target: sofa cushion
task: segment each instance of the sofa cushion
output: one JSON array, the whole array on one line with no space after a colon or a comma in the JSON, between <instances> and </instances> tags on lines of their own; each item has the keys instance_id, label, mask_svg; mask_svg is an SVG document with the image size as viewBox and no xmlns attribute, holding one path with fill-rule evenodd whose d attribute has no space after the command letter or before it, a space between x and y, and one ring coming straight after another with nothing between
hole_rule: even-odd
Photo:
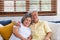
<instances>
[{"instance_id":1,"label":"sofa cushion","mask_svg":"<svg viewBox=\"0 0 60 40\"><path fill-rule=\"evenodd\" d=\"M59 36L60 32L60 23L53 23L49 22L49 25L52 30L52 33L51 40L60 40L60 34Z\"/></svg>"},{"instance_id":2,"label":"sofa cushion","mask_svg":"<svg viewBox=\"0 0 60 40\"><path fill-rule=\"evenodd\" d=\"M5 27L0 27L0 34L3 38L3 40L9 40L10 37L13 31L13 27L14 23L13 22L9 24L4 26Z\"/></svg>"},{"instance_id":3,"label":"sofa cushion","mask_svg":"<svg viewBox=\"0 0 60 40\"><path fill-rule=\"evenodd\" d=\"M11 20L7 20L5 21L0 21L0 24L4 25L4 26L12 22Z\"/></svg>"}]
</instances>

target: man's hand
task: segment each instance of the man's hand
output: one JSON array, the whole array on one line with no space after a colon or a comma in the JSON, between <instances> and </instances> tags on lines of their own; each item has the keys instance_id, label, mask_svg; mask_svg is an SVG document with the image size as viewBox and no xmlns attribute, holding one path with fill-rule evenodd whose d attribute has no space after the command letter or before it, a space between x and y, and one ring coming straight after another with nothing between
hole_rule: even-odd
<instances>
[{"instance_id":1,"label":"man's hand","mask_svg":"<svg viewBox=\"0 0 60 40\"><path fill-rule=\"evenodd\" d=\"M45 40L50 40L52 33L53 32L48 32L45 38Z\"/></svg>"},{"instance_id":2,"label":"man's hand","mask_svg":"<svg viewBox=\"0 0 60 40\"><path fill-rule=\"evenodd\" d=\"M16 22L17 21L13 21L14 23L14 25L19 26L20 26L20 21Z\"/></svg>"},{"instance_id":3,"label":"man's hand","mask_svg":"<svg viewBox=\"0 0 60 40\"><path fill-rule=\"evenodd\" d=\"M16 22L16 26L20 26L20 25L19 21L17 24Z\"/></svg>"},{"instance_id":4,"label":"man's hand","mask_svg":"<svg viewBox=\"0 0 60 40\"><path fill-rule=\"evenodd\" d=\"M49 37L45 37L45 39L43 40L50 40L50 38Z\"/></svg>"}]
</instances>

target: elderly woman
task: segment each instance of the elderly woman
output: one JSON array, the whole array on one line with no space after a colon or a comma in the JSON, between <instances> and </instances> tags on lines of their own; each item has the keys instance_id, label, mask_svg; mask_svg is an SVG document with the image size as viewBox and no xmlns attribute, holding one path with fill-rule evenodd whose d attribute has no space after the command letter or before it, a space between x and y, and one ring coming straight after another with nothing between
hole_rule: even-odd
<instances>
[{"instance_id":1,"label":"elderly woman","mask_svg":"<svg viewBox=\"0 0 60 40\"><path fill-rule=\"evenodd\" d=\"M19 25L16 24L13 29L13 33L14 33L11 37L12 40L31 40L31 31L29 27L31 23L31 16L27 14L24 16L23 17L21 21L21 23L18 23Z\"/></svg>"}]
</instances>

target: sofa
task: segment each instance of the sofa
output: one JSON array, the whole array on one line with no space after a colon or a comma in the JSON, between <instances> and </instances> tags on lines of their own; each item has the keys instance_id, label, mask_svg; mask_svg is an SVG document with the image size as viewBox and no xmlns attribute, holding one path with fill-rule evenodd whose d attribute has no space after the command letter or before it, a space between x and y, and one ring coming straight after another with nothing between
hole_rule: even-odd
<instances>
[{"instance_id":1,"label":"sofa","mask_svg":"<svg viewBox=\"0 0 60 40\"><path fill-rule=\"evenodd\" d=\"M7 20L7 21L2 21L0 23L1 24L5 26L3 28L6 27L4 30L9 30L6 32L4 31L3 34L4 34L3 37L1 36L1 32L0 32L0 40L3 40L3 37L5 38L5 37L8 37L8 39L7 38L5 40L12 40L10 39L13 30L13 25L15 24L11 20ZM59 34L60 34L60 23L53 23L53 22L48 22L49 25L52 30L52 36L51 36L51 40L60 40L60 35ZM9 32L8 36L6 36L7 34L4 34L4 32L7 33ZM3 24L2 22L4 22ZM1 28L0 30L2 30ZM5 35L5 37L4 36ZM7 28L7 29L6 29ZM8 28L9 28L9 29Z\"/></svg>"},{"instance_id":2,"label":"sofa","mask_svg":"<svg viewBox=\"0 0 60 40\"><path fill-rule=\"evenodd\" d=\"M49 25L52 30L52 35L51 40L60 40L60 23L48 22Z\"/></svg>"}]
</instances>

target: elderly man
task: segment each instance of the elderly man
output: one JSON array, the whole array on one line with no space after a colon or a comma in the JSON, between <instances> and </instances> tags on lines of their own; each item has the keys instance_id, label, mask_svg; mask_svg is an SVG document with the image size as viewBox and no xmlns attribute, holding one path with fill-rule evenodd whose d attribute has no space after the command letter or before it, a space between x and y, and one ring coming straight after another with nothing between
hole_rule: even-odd
<instances>
[{"instance_id":1,"label":"elderly man","mask_svg":"<svg viewBox=\"0 0 60 40\"><path fill-rule=\"evenodd\" d=\"M52 32L48 25L49 24L45 21L42 21L38 19L38 12L36 11L32 11L34 12L31 12L32 21L32 25L30 27L32 31L32 40L50 40L51 34Z\"/></svg>"}]
</instances>

